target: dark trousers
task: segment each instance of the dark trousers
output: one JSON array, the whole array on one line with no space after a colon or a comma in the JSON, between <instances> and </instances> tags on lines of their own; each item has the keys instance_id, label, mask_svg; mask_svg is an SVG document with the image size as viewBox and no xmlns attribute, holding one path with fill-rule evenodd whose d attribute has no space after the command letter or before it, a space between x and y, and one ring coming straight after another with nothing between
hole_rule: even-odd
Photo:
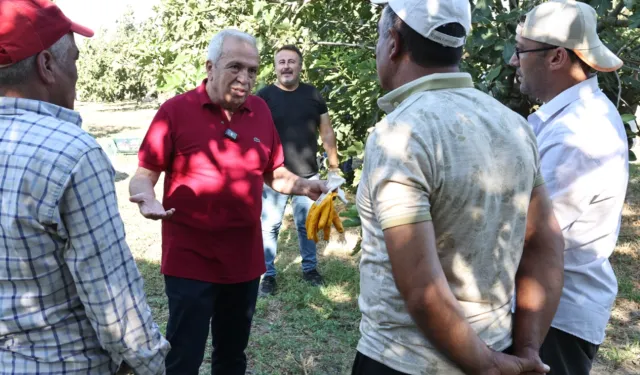
<instances>
[{"instance_id":1,"label":"dark trousers","mask_svg":"<svg viewBox=\"0 0 640 375\"><path fill-rule=\"evenodd\" d=\"M592 367L592 364L600 345L593 344L560 330L551 327L545 339L540 351L540 356L543 362L552 368L548 375L588 375Z\"/></svg>"},{"instance_id":2,"label":"dark trousers","mask_svg":"<svg viewBox=\"0 0 640 375\"><path fill-rule=\"evenodd\" d=\"M353 366L352 371L352 375L407 375L407 374L393 369L366 356L359 352L357 352L355 360ZM503 353L507 354L511 354L511 347L504 350Z\"/></svg>"},{"instance_id":3,"label":"dark trousers","mask_svg":"<svg viewBox=\"0 0 640 375\"><path fill-rule=\"evenodd\" d=\"M407 374L400 372L374 360L369 357L364 355L358 351L353 365L352 371L352 375L407 375Z\"/></svg>"},{"instance_id":4,"label":"dark trousers","mask_svg":"<svg viewBox=\"0 0 640 375\"><path fill-rule=\"evenodd\" d=\"M249 282L234 284L217 284L169 276L165 276L165 288L169 303L169 317L166 336L172 347L166 359L167 375L198 375L199 369L204 357L204 352L209 332L211 328L213 350L211 358L211 375L245 375L247 363L245 352L247 346L258 292L259 278Z\"/></svg>"}]
</instances>

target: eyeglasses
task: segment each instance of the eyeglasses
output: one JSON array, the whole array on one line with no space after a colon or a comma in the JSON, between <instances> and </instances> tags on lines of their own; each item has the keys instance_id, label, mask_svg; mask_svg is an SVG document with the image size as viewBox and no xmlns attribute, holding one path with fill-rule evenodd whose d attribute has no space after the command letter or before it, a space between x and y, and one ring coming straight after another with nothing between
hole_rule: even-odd
<instances>
[{"instance_id":1,"label":"eyeglasses","mask_svg":"<svg viewBox=\"0 0 640 375\"><path fill-rule=\"evenodd\" d=\"M557 48L559 47L547 47L543 48L534 49L526 50L520 50L517 48L515 48L515 53L518 60L520 60L520 54L524 53L533 52L545 51L552 50Z\"/></svg>"}]
</instances>

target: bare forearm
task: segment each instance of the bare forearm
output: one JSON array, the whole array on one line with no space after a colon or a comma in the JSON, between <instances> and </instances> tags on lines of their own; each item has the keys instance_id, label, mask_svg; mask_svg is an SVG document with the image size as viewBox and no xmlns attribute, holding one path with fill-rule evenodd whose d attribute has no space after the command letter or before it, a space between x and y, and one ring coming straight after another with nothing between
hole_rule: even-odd
<instances>
[{"instance_id":1,"label":"bare forearm","mask_svg":"<svg viewBox=\"0 0 640 375\"><path fill-rule=\"evenodd\" d=\"M541 345L547 333L558 306L563 286L564 269L564 241L561 230L553 212L551 202L548 197L545 186L541 185L533 190L527 217L527 228L523 253L516 276L516 307L513 336L515 354L521 354L530 351L537 352Z\"/></svg>"},{"instance_id":2,"label":"bare forearm","mask_svg":"<svg viewBox=\"0 0 640 375\"><path fill-rule=\"evenodd\" d=\"M422 332L437 349L456 364L466 373L471 374L477 373L481 369L491 368L492 362L491 351L479 337L467 321L450 291L446 280L440 280L433 285L421 290L416 290L407 302L410 307L410 313Z\"/></svg>"},{"instance_id":3,"label":"bare forearm","mask_svg":"<svg viewBox=\"0 0 640 375\"><path fill-rule=\"evenodd\" d=\"M307 191L306 180L294 174L284 167L280 167L272 172L264 174L265 183L274 190L283 194L306 195Z\"/></svg>"},{"instance_id":4,"label":"bare forearm","mask_svg":"<svg viewBox=\"0 0 640 375\"><path fill-rule=\"evenodd\" d=\"M326 134L322 136L323 147L326 152L328 156L329 168L337 168L339 161L338 157L336 139L335 134L332 130Z\"/></svg>"},{"instance_id":5,"label":"bare forearm","mask_svg":"<svg viewBox=\"0 0 640 375\"><path fill-rule=\"evenodd\" d=\"M320 116L320 134L323 144L323 146L328 156L329 168L338 168L338 158L336 138L335 133L331 125L331 121L328 112Z\"/></svg>"},{"instance_id":6,"label":"bare forearm","mask_svg":"<svg viewBox=\"0 0 640 375\"><path fill-rule=\"evenodd\" d=\"M154 181L151 177L142 175L135 174L132 178L129 185L129 190L130 196L132 196L143 193L151 197L155 198L155 193L154 188L157 181L158 180Z\"/></svg>"},{"instance_id":7,"label":"bare forearm","mask_svg":"<svg viewBox=\"0 0 640 375\"><path fill-rule=\"evenodd\" d=\"M466 373L477 374L492 367L493 353L480 338L469 324L461 307L451 291L436 251L434 227L430 221L385 229L384 233L395 282L404 299L409 312L423 334L441 353L447 357Z\"/></svg>"},{"instance_id":8,"label":"bare forearm","mask_svg":"<svg viewBox=\"0 0 640 375\"><path fill-rule=\"evenodd\" d=\"M524 252L516 277L516 308L514 326L514 349L516 354L528 349L538 351L547 333L558 306L563 286L563 264L562 253L543 249L532 249Z\"/></svg>"}]
</instances>

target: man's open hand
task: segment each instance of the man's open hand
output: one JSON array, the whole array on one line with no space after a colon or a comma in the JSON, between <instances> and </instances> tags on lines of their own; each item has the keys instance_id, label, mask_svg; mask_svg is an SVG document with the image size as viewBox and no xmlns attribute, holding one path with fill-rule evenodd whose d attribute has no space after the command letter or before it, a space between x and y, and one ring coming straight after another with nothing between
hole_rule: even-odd
<instances>
[{"instance_id":1,"label":"man's open hand","mask_svg":"<svg viewBox=\"0 0 640 375\"><path fill-rule=\"evenodd\" d=\"M144 193L140 193L132 196L128 199L132 202L138 204L141 213L145 218L153 220L168 219L172 216L175 211L174 207L173 209L166 210L160 202L156 199Z\"/></svg>"}]
</instances>

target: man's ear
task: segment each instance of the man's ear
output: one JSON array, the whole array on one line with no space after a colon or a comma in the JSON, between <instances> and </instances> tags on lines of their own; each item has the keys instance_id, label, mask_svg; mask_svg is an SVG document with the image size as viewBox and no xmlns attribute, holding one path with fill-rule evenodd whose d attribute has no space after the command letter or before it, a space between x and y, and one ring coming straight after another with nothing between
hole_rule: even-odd
<instances>
[{"instance_id":1,"label":"man's ear","mask_svg":"<svg viewBox=\"0 0 640 375\"><path fill-rule=\"evenodd\" d=\"M568 51L564 48L560 47L550 51L547 61L551 70L559 70L566 66L567 64L571 65L571 59Z\"/></svg>"},{"instance_id":2,"label":"man's ear","mask_svg":"<svg viewBox=\"0 0 640 375\"><path fill-rule=\"evenodd\" d=\"M38 75L43 82L48 85L51 85L55 84L55 78L54 69L55 59L49 51L46 50L39 53L36 57L36 66Z\"/></svg>"},{"instance_id":3,"label":"man's ear","mask_svg":"<svg viewBox=\"0 0 640 375\"><path fill-rule=\"evenodd\" d=\"M392 28L389 31L388 43L390 43L389 50L389 56L390 60L394 61L401 57L403 48L402 43L402 39L398 31Z\"/></svg>"},{"instance_id":4,"label":"man's ear","mask_svg":"<svg viewBox=\"0 0 640 375\"><path fill-rule=\"evenodd\" d=\"M209 60L207 60L206 63L206 67L207 77L210 78L211 78L215 69L215 64L214 64Z\"/></svg>"}]
</instances>

